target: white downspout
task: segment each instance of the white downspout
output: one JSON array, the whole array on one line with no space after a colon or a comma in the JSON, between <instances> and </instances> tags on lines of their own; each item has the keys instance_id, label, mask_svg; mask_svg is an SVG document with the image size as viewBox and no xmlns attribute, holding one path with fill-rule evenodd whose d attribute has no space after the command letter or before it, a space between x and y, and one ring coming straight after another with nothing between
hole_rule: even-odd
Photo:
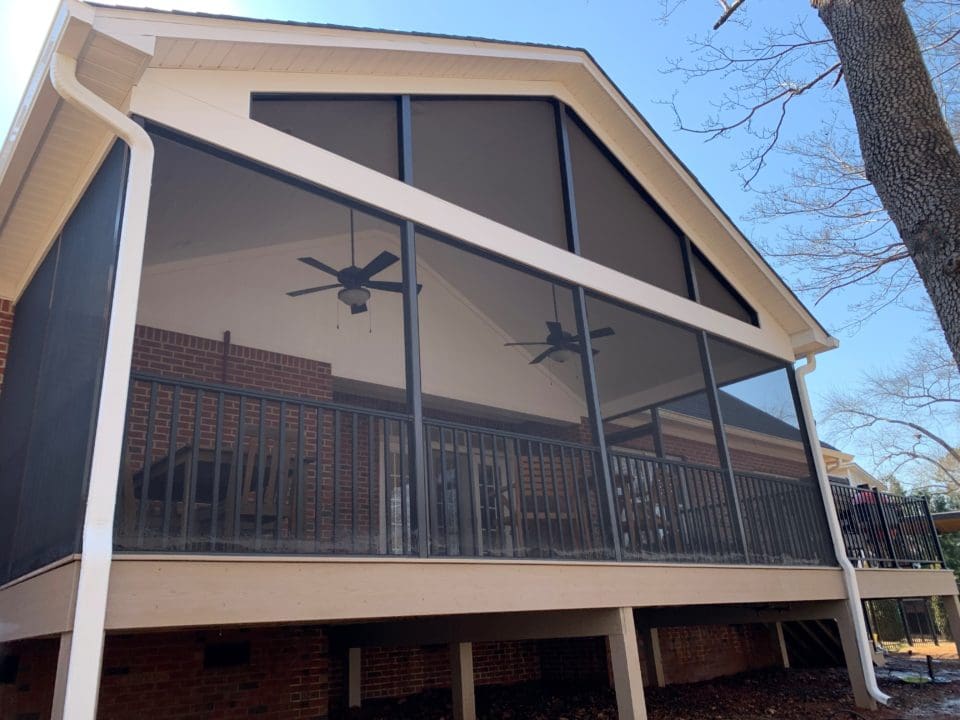
<instances>
[{"instance_id":1,"label":"white downspout","mask_svg":"<svg viewBox=\"0 0 960 720\"><path fill-rule=\"evenodd\" d=\"M862 613L862 603L855 569L846 554L846 550L820 443L805 381L806 376L816 370L816 356L811 353L806 355L806 361L804 365L795 369L801 406L807 428L822 496L835 554L843 573L849 611L856 630L857 644L867 689L870 696L880 704L887 704L891 698L881 691L877 683L874 670L871 644Z\"/></svg>"},{"instance_id":2,"label":"white downspout","mask_svg":"<svg viewBox=\"0 0 960 720\"><path fill-rule=\"evenodd\" d=\"M153 144L148 134L134 121L80 83L76 76L76 59L59 52L52 57L49 75L54 89L66 103L101 120L129 146L130 152L115 278L83 530L81 559L63 712L63 720L95 720L99 689L109 580L113 550L113 526L125 417L154 154Z\"/></svg>"}]
</instances>

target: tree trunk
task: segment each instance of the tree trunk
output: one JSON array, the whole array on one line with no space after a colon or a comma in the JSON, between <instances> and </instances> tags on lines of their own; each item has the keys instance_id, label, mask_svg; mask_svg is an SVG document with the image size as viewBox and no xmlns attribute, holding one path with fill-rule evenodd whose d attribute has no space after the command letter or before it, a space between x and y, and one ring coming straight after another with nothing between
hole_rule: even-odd
<instances>
[{"instance_id":1,"label":"tree trunk","mask_svg":"<svg viewBox=\"0 0 960 720\"><path fill-rule=\"evenodd\" d=\"M897 229L931 298L955 361L960 365L960 155L949 131L902 0L812 0L836 45L856 122L867 177Z\"/></svg>"}]
</instances>

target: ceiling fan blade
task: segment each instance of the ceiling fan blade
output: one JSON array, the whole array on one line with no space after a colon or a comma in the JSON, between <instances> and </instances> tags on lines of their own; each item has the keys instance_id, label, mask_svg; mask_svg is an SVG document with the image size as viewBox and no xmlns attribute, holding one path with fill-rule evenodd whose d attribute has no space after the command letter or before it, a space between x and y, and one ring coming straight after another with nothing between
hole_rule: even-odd
<instances>
[{"instance_id":1,"label":"ceiling fan blade","mask_svg":"<svg viewBox=\"0 0 960 720\"><path fill-rule=\"evenodd\" d=\"M559 349L557 346L552 346L538 355L532 360L531 360L529 364L538 364L548 357L551 354Z\"/></svg>"},{"instance_id":2,"label":"ceiling fan blade","mask_svg":"<svg viewBox=\"0 0 960 720\"><path fill-rule=\"evenodd\" d=\"M351 306L351 314L355 315L362 313L367 312L368 308L366 304L365 304Z\"/></svg>"},{"instance_id":3,"label":"ceiling fan blade","mask_svg":"<svg viewBox=\"0 0 960 720\"><path fill-rule=\"evenodd\" d=\"M610 327L605 327L590 332L591 339L601 338L615 335L615 331ZM570 336L569 341L573 343L579 343L582 339L581 334Z\"/></svg>"},{"instance_id":4,"label":"ceiling fan blade","mask_svg":"<svg viewBox=\"0 0 960 720\"><path fill-rule=\"evenodd\" d=\"M615 335L613 328L608 326L590 332L590 338L595 339Z\"/></svg>"},{"instance_id":5,"label":"ceiling fan blade","mask_svg":"<svg viewBox=\"0 0 960 720\"><path fill-rule=\"evenodd\" d=\"M397 282L368 280L363 283L366 288L391 292L403 292L403 282Z\"/></svg>"},{"instance_id":6,"label":"ceiling fan blade","mask_svg":"<svg viewBox=\"0 0 960 720\"><path fill-rule=\"evenodd\" d=\"M546 326L548 330L548 335L562 335L562 327L560 323L556 321L546 321Z\"/></svg>"},{"instance_id":7,"label":"ceiling fan blade","mask_svg":"<svg viewBox=\"0 0 960 720\"><path fill-rule=\"evenodd\" d=\"M537 341L530 341L528 342L517 342L505 343L503 347L518 346L544 346L553 345L552 343Z\"/></svg>"},{"instance_id":8,"label":"ceiling fan blade","mask_svg":"<svg viewBox=\"0 0 960 720\"><path fill-rule=\"evenodd\" d=\"M335 277L339 276L339 271L312 257L301 257L297 260L329 274Z\"/></svg>"},{"instance_id":9,"label":"ceiling fan blade","mask_svg":"<svg viewBox=\"0 0 960 720\"><path fill-rule=\"evenodd\" d=\"M384 251L366 265L361 271L362 276L367 280L399 261L398 257L388 251Z\"/></svg>"},{"instance_id":10,"label":"ceiling fan blade","mask_svg":"<svg viewBox=\"0 0 960 720\"><path fill-rule=\"evenodd\" d=\"M286 293L289 297L297 297L303 295L314 293L342 286L338 283L326 285L308 288L303 289Z\"/></svg>"}]
</instances>

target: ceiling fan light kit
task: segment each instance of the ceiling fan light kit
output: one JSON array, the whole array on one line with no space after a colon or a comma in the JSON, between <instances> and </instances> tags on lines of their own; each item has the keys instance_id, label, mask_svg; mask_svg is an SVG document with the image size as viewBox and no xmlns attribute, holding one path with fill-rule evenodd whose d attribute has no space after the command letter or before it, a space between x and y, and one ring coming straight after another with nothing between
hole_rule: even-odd
<instances>
[{"instance_id":1,"label":"ceiling fan light kit","mask_svg":"<svg viewBox=\"0 0 960 720\"><path fill-rule=\"evenodd\" d=\"M338 299L345 304L352 308L365 305L371 296L370 291L362 287L357 287L353 288L343 288L338 293Z\"/></svg>"}]
</instances>

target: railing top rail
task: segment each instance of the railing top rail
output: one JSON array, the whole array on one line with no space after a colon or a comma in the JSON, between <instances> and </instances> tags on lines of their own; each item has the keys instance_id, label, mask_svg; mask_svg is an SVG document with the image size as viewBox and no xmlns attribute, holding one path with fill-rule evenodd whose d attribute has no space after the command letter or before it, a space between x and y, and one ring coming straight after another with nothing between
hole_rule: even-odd
<instances>
[{"instance_id":1,"label":"railing top rail","mask_svg":"<svg viewBox=\"0 0 960 720\"><path fill-rule=\"evenodd\" d=\"M613 456L659 464L686 469L716 472L723 472L721 468L704 464L687 462L661 458L636 452L617 450L610 450L609 454Z\"/></svg>"},{"instance_id":2,"label":"railing top rail","mask_svg":"<svg viewBox=\"0 0 960 720\"><path fill-rule=\"evenodd\" d=\"M837 490L846 491L850 494L866 493L871 494L875 493L885 499L899 503L908 504L929 505L929 498L925 496L911 496L901 495L894 493L873 488L865 488L841 483L831 480L830 482L832 489Z\"/></svg>"},{"instance_id":3,"label":"railing top rail","mask_svg":"<svg viewBox=\"0 0 960 720\"><path fill-rule=\"evenodd\" d=\"M430 426L499 436L518 440L549 444L550 445L566 447L573 449L593 452L597 449L590 445L565 440L514 432L509 430L480 426L437 418L424 417L424 425Z\"/></svg>"},{"instance_id":4,"label":"railing top rail","mask_svg":"<svg viewBox=\"0 0 960 720\"><path fill-rule=\"evenodd\" d=\"M768 482L792 485L800 487L816 489L818 486L812 479L794 478L778 475L763 473L734 471L735 477L748 478Z\"/></svg>"},{"instance_id":5,"label":"railing top rail","mask_svg":"<svg viewBox=\"0 0 960 720\"><path fill-rule=\"evenodd\" d=\"M266 401L290 403L307 407L361 414L396 420L411 421L412 415L391 411L319 400L302 396L277 394L236 386L198 381L145 373L135 372L131 374L131 381L136 381L178 386L188 388Z\"/></svg>"},{"instance_id":6,"label":"railing top rail","mask_svg":"<svg viewBox=\"0 0 960 720\"><path fill-rule=\"evenodd\" d=\"M724 472L721 468L700 463L695 463L655 457L641 453L617 450L611 450L610 455L620 457L685 469L700 470L715 472ZM817 486L810 481L802 479L763 473L751 473L735 471L734 476L738 478L748 478L763 481L790 485L807 488L813 488Z\"/></svg>"}]
</instances>

